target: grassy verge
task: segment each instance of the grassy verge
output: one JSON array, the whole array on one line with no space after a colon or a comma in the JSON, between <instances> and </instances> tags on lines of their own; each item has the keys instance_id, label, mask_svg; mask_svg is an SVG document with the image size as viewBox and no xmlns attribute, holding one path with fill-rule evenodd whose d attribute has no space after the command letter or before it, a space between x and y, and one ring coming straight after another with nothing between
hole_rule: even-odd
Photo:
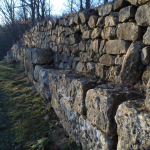
<instances>
[{"instance_id":1,"label":"grassy verge","mask_svg":"<svg viewBox=\"0 0 150 150\"><path fill-rule=\"evenodd\" d=\"M14 68L10 65L0 62L0 150L33 150L37 149L46 150L54 150L58 149L63 150L81 150L76 145L74 141L68 137L63 129L61 124L49 102L44 100L40 96L35 90L31 89L32 85L28 81L23 69L22 69L17 66Z\"/></svg>"}]
</instances>

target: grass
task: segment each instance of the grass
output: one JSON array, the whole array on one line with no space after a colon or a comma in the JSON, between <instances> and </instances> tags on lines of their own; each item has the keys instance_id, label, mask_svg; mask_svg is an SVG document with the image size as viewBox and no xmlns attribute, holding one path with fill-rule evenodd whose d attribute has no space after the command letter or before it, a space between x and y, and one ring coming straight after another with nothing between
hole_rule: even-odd
<instances>
[{"instance_id":1,"label":"grass","mask_svg":"<svg viewBox=\"0 0 150 150\"><path fill-rule=\"evenodd\" d=\"M17 64L15 68L13 68L13 65L10 65L0 62L0 150L37 150L35 149L44 150L48 150L63 149L67 144L68 150L79 150L80 148L73 144L71 147L70 143L69 138L66 134L49 101L44 100L35 90L31 90L32 84L28 82L25 74L23 69L21 69ZM44 119L45 116L49 116L49 119L47 120Z\"/></svg>"}]
</instances>

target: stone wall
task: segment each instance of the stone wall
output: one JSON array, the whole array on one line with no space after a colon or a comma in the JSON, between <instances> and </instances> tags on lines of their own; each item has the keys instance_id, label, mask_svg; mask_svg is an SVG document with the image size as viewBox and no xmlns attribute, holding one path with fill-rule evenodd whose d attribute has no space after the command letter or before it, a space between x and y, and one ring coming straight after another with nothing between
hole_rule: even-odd
<instances>
[{"instance_id":1,"label":"stone wall","mask_svg":"<svg viewBox=\"0 0 150 150\"><path fill-rule=\"evenodd\" d=\"M150 0L119 0L113 4L109 3L90 10L85 10L74 15L69 15L53 21L46 21L39 23L30 30L26 32L20 42L13 46L6 56L4 60L10 63L20 62L21 66L25 68L26 73L36 89L44 99L51 100L52 105L62 124L68 133L79 145L81 144L84 150L121 150L126 149L137 150L150 149L150 128L149 124L150 120L150 93L149 79L150 71ZM147 87L146 100L145 97L145 88Z\"/></svg>"}]
</instances>

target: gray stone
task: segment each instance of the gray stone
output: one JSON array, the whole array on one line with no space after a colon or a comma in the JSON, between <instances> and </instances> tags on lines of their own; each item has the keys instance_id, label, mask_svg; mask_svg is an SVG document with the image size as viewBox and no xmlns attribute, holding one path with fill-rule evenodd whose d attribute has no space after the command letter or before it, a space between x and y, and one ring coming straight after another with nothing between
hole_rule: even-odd
<instances>
[{"instance_id":1,"label":"gray stone","mask_svg":"<svg viewBox=\"0 0 150 150\"><path fill-rule=\"evenodd\" d=\"M83 62L87 62L92 61L92 59L88 53L84 52L80 52L80 61Z\"/></svg>"},{"instance_id":2,"label":"gray stone","mask_svg":"<svg viewBox=\"0 0 150 150\"><path fill-rule=\"evenodd\" d=\"M95 71L95 63L91 62L88 62L87 65L87 72L92 73Z\"/></svg>"},{"instance_id":3,"label":"gray stone","mask_svg":"<svg viewBox=\"0 0 150 150\"><path fill-rule=\"evenodd\" d=\"M128 50L123 62L122 68L120 74L121 83L124 84L133 84L137 81L141 74L141 73L138 69L139 65L140 67L141 60L140 51L142 48L141 44L136 43L132 43Z\"/></svg>"},{"instance_id":4,"label":"gray stone","mask_svg":"<svg viewBox=\"0 0 150 150\"><path fill-rule=\"evenodd\" d=\"M62 62L67 62L68 61L68 57L66 53L62 52L64 53L61 54Z\"/></svg>"},{"instance_id":5,"label":"gray stone","mask_svg":"<svg viewBox=\"0 0 150 150\"><path fill-rule=\"evenodd\" d=\"M34 80L36 80L36 82L39 78L39 73L42 68L42 66L40 65L36 65L34 71Z\"/></svg>"},{"instance_id":6,"label":"gray stone","mask_svg":"<svg viewBox=\"0 0 150 150\"><path fill-rule=\"evenodd\" d=\"M82 35L82 39L85 40L89 40L91 37L92 31L90 30L86 31L84 31Z\"/></svg>"},{"instance_id":7,"label":"gray stone","mask_svg":"<svg viewBox=\"0 0 150 150\"><path fill-rule=\"evenodd\" d=\"M63 50L63 45L61 44L60 44L57 46L57 50L60 54Z\"/></svg>"},{"instance_id":8,"label":"gray stone","mask_svg":"<svg viewBox=\"0 0 150 150\"><path fill-rule=\"evenodd\" d=\"M149 66L147 67L148 71L146 73L146 78L144 80L146 79L147 85L146 97L145 101L145 105L148 110L150 110L150 78L147 77L149 77L149 71L150 67ZM148 78L148 82L147 81Z\"/></svg>"},{"instance_id":9,"label":"gray stone","mask_svg":"<svg viewBox=\"0 0 150 150\"><path fill-rule=\"evenodd\" d=\"M146 65L150 64L150 46L146 46L148 47L143 48L141 54L141 59L143 64Z\"/></svg>"},{"instance_id":10,"label":"gray stone","mask_svg":"<svg viewBox=\"0 0 150 150\"><path fill-rule=\"evenodd\" d=\"M128 2L125 0L118 0L114 3L113 8L114 11L119 10L119 9L124 7L128 5Z\"/></svg>"},{"instance_id":11,"label":"gray stone","mask_svg":"<svg viewBox=\"0 0 150 150\"><path fill-rule=\"evenodd\" d=\"M71 51L69 46L65 45L63 47L63 51L68 55L66 56L70 56L71 55Z\"/></svg>"},{"instance_id":12,"label":"gray stone","mask_svg":"<svg viewBox=\"0 0 150 150\"><path fill-rule=\"evenodd\" d=\"M59 52L55 52L54 55L54 62L59 63L61 60L61 54Z\"/></svg>"},{"instance_id":13,"label":"gray stone","mask_svg":"<svg viewBox=\"0 0 150 150\"><path fill-rule=\"evenodd\" d=\"M118 38L121 39L131 41L137 41L140 37L141 39L142 34L141 33L141 27L139 27L136 23L128 22L129 23L118 24L117 35Z\"/></svg>"},{"instance_id":14,"label":"gray stone","mask_svg":"<svg viewBox=\"0 0 150 150\"><path fill-rule=\"evenodd\" d=\"M110 14L112 10L112 4L108 4L104 5L101 5L98 9L99 16L105 16Z\"/></svg>"},{"instance_id":15,"label":"gray stone","mask_svg":"<svg viewBox=\"0 0 150 150\"><path fill-rule=\"evenodd\" d=\"M141 26L150 26L150 16L149 18L150 14L150 8L149 10L150 6L150 3L143 5L139 7L138 7L135 17L137 24Z\"/></svg>"},{"instance_id":16,"label":"gray stone","mask_svg":"<svg viewBox=\"0 0 150 150\"><path fill-rule=\"evenodd\" d=\"M102 39L106 39L110 40L116 38L117 36L116 32L117 28L115 27L106 27L102 30L101 37L102 35Z\"/></svg>"},{"instance_id":17,"label":"gray stone","mask_svg":"<svg viewBox=\"0 0 150 150\"><path fill-rule=\"evenodd\" d=\"M101 55L106 53L105 45L107 41L106 40L102 40L100 43L99 54Z\"/></svg>"},{"instance_id":18,"label":"gray stone","mask_svg":"<svg viewBox=\"0 0 150 150\"><path fill-rule=\"evenodd\" d=\"M130 45L130 42L129 42L122 40L111 40L107 41L105 46L106 50L106 53L109 54L126 54L127 51Z\"/></svg>"},{"instance_id":19,"label":"gray stone","mask_svg":"<svg viewBox=\"0 0 150 150\"><path fill-rule=\"evenodd\" d=\"M77 33L73 34L72 34L68 37L70 37L70 44L72 44L70 45L75 44L80 42L80 35Z\"/></svg>"},{"instance_id":20,"label":"gray stone","mask_svg":"<svg viewBox=\"0 0 150 150\"><path fill-rule=\"evenodd\" d=\"M105 19L105 26L117 26L119 22L118 17L114 16L106 16Z\"/></svg>"},{"instance_id":21,"label":"gray stone","mask_svg":"<svg viewBox=\"0 0 150 150\"><path fill-rule=\"evenodd\" d=\"M102 37L101 36L102 28L98 27L96 29L95 27L91 34L91 38L94 39Z\"/></svg>"},{"instance_id":22,"label":"gray stone","mask_svg":"<svg viewBox=\"0 0 150 150\"><path fill-rule=\"evenodd\" d=\"M119 57L121 56L119 56L115 58L115 65L122 65L123 63L124 57L126 56Z\"/></svg>"},{"instance_id":23,"label":"gray stone","mask_svg":"<svg viewBox=\"0 0 150 150\"><path fill-rule=\"evenodd\" d=\"M79 51L80 53L79 48L79 44L75 44L71 46L71 51L73 55L74 53L74 56L79 56Z\"/></svg>"},{"instance_id":24,"label":"gray stone","mask_svg":"<svg viewBox=\"0 0 150 150\"><path fill-rule=\"evenodd\" d=\"M81 72L87 72L87 69L85 63L79 62L76 67L76 71Z\"/></svg>"},{"instance_id":25,"label":"gray stone","mask_svg":"<svg viewBox=\"0 0 150 150\"><path fill-rule=\"evenodd\" d=\"M86 41L81 41L79 44L79 50L84 52L85 50L86 52Z\"/></svg>"},{"instance_id":26,"label":"gray stone","mask_svg":"<svg viewBox=\"0 0 150 150\"><path fill-rule=\"evenodd\" d=\"M83 33L88 30L90 29L88 25L86 24L80 24L80 29L82 34Z\"/></svg>"},{"instance_id":27,"label":"gray stone","mask_svg":"<svg viewBox=\"0 0 150 150\"><path fill-rule=\"evenodd\" d=\"M146 32L143 37L143 43L147 45L150 45L150 27L148 27Z\"/></svg>"},{"instance_id":28,"label":"gray stone","mask_svg":"<svg viewBox=\"0 0 150 150\"><path fill-rule=\"evenodd\" d=\"M99 17L97 22L96 25L96 26L103 27L104 27L105 23L105 17Z\"/></svg>"},{"instance_id":29,"label":"gray stone","mask_svg":"<svg viewBox=\"0 0 150 150\"><path fill-rule=\"evenodd\" d=\"M102 84L104 85L97 86L96 88L88 90L86 96L85 103L87 110L87 118L97 127L103 132L109 134L115 134L117 126L114 120L114 114L115 114L117 110L117 106L126 99L126 94L127 90L124 88L120 86L111 84L106 85ZM105 96L108 95L110 96Z\"/></svg>"},{"instance_id":30,"label":"gray stone","mask_svg":"<svg viewBox=\"0 0 150 150\"><path fill-rule=\"evenodd\" d=\"M137 9L132 6L127 6L129 7L122 8L119 12L119 22L124 22L130 19L135 17L136 10Z\"/></svg>"},{"instance_id":31,"label":"gray stone","mask_svg":"<svg viewBox=\"0 0 150 150\"><path fill-rule=\"evenodd\" d=\"M94 39L96 40L92 41L92 50L96 53L100 52L99 51L100 44L101 40L99 39Z\"/></svg>"},{"instance_id":32,"label":"gray stone","mask_svg":"<svg viewBox=\"0 0 150 150\"><path fill-rule=\"evenodd\" d=\"M142 81L145 86L149 84L148 82L150 77L150 66L147 66L142 75ZM147 87L148 89L150 88L148 87Z\"/></svg>"},{"instance_id":33,"label":"gray stone","mask_svg":"<svg viewBox=\"0 0 150 150\"><path fill-rule=\"evenodd\" d=\"M129 2L133 5L138 6L138 0L126 0Z\"/></svg>"},{"instance_id":34,"label":"gray stone","mask_svg":"<svg viewBox=\"0 0 150 150\"><path fill-rule=\"evenodd\" d=\"M43 49L35 48L33 49L32 50L32 63L35 64L40 65L44 64L48 64L52 62L53 58L51 51Z\"/></svg>"},{"instance_id":35,"label":"gray stone","mask_svg":"<svg viewBox=\"0 0 150 150\"><path fill-rule=\"evenodd\" d=\"M87 10L82 11L80 14L79 12L79 18L80 16L81 23L85 23L88 22L90 14L91 13Z\"/></svg>"},{"instance_id":36,"label":"gray stone","mask_svg":"<svg viewBox=\"0 0 150 150\"><path fill-rule=\"evenodd\" d=\"M79 24L81 21L79 15L79 13L77 13L74 18L74 22L77 24Z\"/></svg>"},{"instance_id":37,"label":"gray stone","mask_svg":"<svg viewBox=\"0 0 150 150\"><path fill-rule=\"evenodd\" d=\"M91 28L95 28L97 22L98 16L91 15L93 16L90 16L88 23L89 27Z\"/></svg>"},{"instance_id":38,"label":"gray stone","mask_svg":"<svg viewBox=\"0 0 150 150\"><path fill-rule=\"evenodd\" d=\"M119 106L116 114L115 119L117 124L118 142L117 146L117 150L128 149L140 149L138 150L150 149L150 144L149 146L150 140L150 135L149 133L150 129L149 125L150 119L150 114L146 109L144 105L144 101L140 99L141 100L137 100L125 102Z\"/></svg>"},{"instance_id":39,"label":"gray stone","mask_svg":"<svg viewBox=\"0 0 150 150\"><path fill-rule=\"evenodd\" d=\"M58 68L60 69L64 69L65 67L64 66L64 62L62 62L60 63Z\"/></svg>"},{"instance_id":40,"label":"gray stone","mask_svg":"<svg viewBox=\"0 0 150 150\"><path fill-rule=\"evenodd\" d=\"M115 63L115 56L106 54L104 54L104 55L100 57L99 62L104 65L109 66L116 64Z\"/></svg>"}]
</instances>

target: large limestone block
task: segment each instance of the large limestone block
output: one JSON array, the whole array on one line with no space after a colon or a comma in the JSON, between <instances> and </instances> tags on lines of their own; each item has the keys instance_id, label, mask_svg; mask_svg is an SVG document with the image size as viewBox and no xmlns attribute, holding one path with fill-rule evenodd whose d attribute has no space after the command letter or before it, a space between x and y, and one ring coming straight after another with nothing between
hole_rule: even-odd
<instances>
[{"instance_id":1,"label":"large limestone block","mask_svg":"<svg viewBox=\"0 0 150 150\"><path fill-rule=\"evenodd\" d=\"M116 38L117 34L116 35L117 28L115 27L107 27L103 29L101 33L102 39L106 39L111 40L115 38Z\"/></svg>"},{"instance_id":2,"label":"large limestone block","mask_svg":"<svg viewBox=\"0 0 150 150\"><path fill-rule=\"evenodd\" d=\"M116 64L115 63L115 56L106 54L104 54L104 55L100 57L99 62L104 65L109 66Z\"/></svg>"},{"instance_id":3,"label":"large limestone block","mask_svg":"<svg viewBox=\"0 0 150 150\"><path fill-rule=\"evenodd\" d=\"M76 74L70 74L69 72L65 71L57 71L50 73L49 74L49 85L50 91L52 94L52 99L56 99L57 102L61 103L61 99L63 99L69 102L71 102L70 103L75 111L81 115L85 113L85 95L87 90L89 90L89 88L93 88L95 85L96 80L92 79L94 78L86 77L86 78Z\"/></svg>"},{"instance_id":4,"label":"large limestone block","mask_svg":"<svg viewBox=\"0 0 150 150\"><path fill-rule=\"evenodd\" d=\"M147 45L150 45L150 27L148 27L146 32L143 37L143 43Z\"/></svg>"},{"instance_id":5,"label":"large limestone block","mask_svg":"<svg viewBox=\"0 0 150 150\"><path fill-rule=\"evenodd\" d=\"M150 46L146 46L148 47L143 48L141 54L141 59L143 64L146 65L150 64Z\"/></svg>"},{"instance_id":6,"label":"large limestone block","mask_svg":"<svg viewBox=\"0 0 150 150\"><path fill-rule=\"evenodd\" d=\"M117 125L118 141L117 150L123 150L123 149L127 150L131 149L135 150L139 149L140 150L146 150L150 149L150 128L149 124L150 120L150 114L146 109L144 105L144 101L139 99L139 100L128 101L121 104L118 108L115 118Z\"/></svg>"},{"instance_id":7,"label":"large limestone block","mask_svg":"<svg viewBox=\"0 0 150 150\"><path fill-rule=\"evenodd\" d=\"M51 51L45 49L35 48L33 49L32 50L32 63L37 65L48 64L52 62L53 58Z\"/></svg>"},{"instance_id":8,"label":"large limestone block","mask_svg":"<svg viewBox=\"0 0 150 150\"><path fill-rule=\"evenodd\" d=\"M97 22L98 16L91 15L93 16L90 16L88 23L89 27L91 28L95 28Z\"/></svg>"},{"instance_id":9,"label":"large limestone block","mask_svg":"<svg viewBox=\"0 0 150 150\"><path fill-rule=\"evenodd\" d=\"M142 34L141 33L141 27L140 27L135 23L130 22L126 23L118 24L117 35L118 38L123 40L132 41L137 41L140 37L141 39Z\"/></svg>"},{"instance_id":10,"label":"large limestone block","mask_svg":"<svg viewBox=\"0 0 150 150\"><path fill-rule=\"evenodd\" d=\"M110 14L112 10L112 4L105 4L107 5L103 5L98 8L99 17L100 16L106 16Z\"/></svg>"},{"instance_id":11,"label":"large limestone block","mask_svg":"<svg viewBox=\"0 0 150 150\"><path fill-rule=\"evenodd\" d=\"M150 8L149 10L150 6L150 3L143 5L138 8L135 16L136 21L138 25L143 26L150 26L150 16L149 18L150 14Z\"/></svg>"},{"instance_id":12,"label":"large limestone block","mask_svg":"<svg viewBox=\"0 0 150 150\"><path fill-rule=\"evenodd\" d=\"M127 6L129 7L122 8L119 12L119 22L124 22L130 19L135 17L136 10L137 9L132 6Z\"/></svg>"},{"instance_id":13,"label":"large limestone block","mask_svg":"<svg viewBox=\"0 0 150 150\"><path fill-rule=\"evenodd\" d=\"M79 18L80 16L81 23L85 23L88 22L90 14L91 13L87 10L82 11L80 14L79 12Z\"/></svg>"},{"instance_id":14,"label":"large limestone block","mask_svg":"<svg viewBox=\"0 0 150 150\"><path fill-rule=\"evenodd\" d=\"M102 28L98 27L96 29L95 27L91 34L91 38L94 39L102 37L101 36L101 34Z\"/></svg>"},{"instance_id":15,"label":"large limestone block","mask_svg":"<svg viewBox=\"0 0 150 150\"><path fill-rule=\"evenodd\" d=\"M122 102L126 100L128 97L132 95L133 96L129 90L125 87L117 85L111 84L105 85L107 84L102 84L104 85L100 85L93 89L88 90L86 94L85 105L86 105L87 113L87 117L91 122L91 123L97 127L103 132L109 134L116 134L116 131L117 127L114 118L114 116L117 110L117 106Z\"/></svg>"},{"instance_id":16,"label":"large limestone block","mask_svg":"<svg viewBox=\"0 0 150 150\"><path fill-rule=\"evenodd\" d=\"M127 51L130 45L130 42L129 42L122 40L111 40L107 41L105 46L106 50L106 53L109 54L126 54Z\"/></svg>"},{"instance_id":17,"label":"large limestone block","mask_svg":"<svg viewBox=\"0 0 150 150\"><path fill-rule=\"evenodd\" d=\"M125 0L118 0L114 3L113 8L114 11L121 9L119 8L122 8L126 6L130 4Z\"/></svg>"},{"instance_id":18,"label":"large limestone block","mask_svg":"<svg viewBox=\"0 0 150 150\"><path fill-rule=\"evenodd\" d=\"M126 84L132 84L136 82L140 76L141 74L139 70L138 70L141 63L141 59L140 52L142 48L142 45L137 43L132 43L128 50L126 55L125 56L122 67L120 74L121 83Z\"/></svg>"}]
</instances>

